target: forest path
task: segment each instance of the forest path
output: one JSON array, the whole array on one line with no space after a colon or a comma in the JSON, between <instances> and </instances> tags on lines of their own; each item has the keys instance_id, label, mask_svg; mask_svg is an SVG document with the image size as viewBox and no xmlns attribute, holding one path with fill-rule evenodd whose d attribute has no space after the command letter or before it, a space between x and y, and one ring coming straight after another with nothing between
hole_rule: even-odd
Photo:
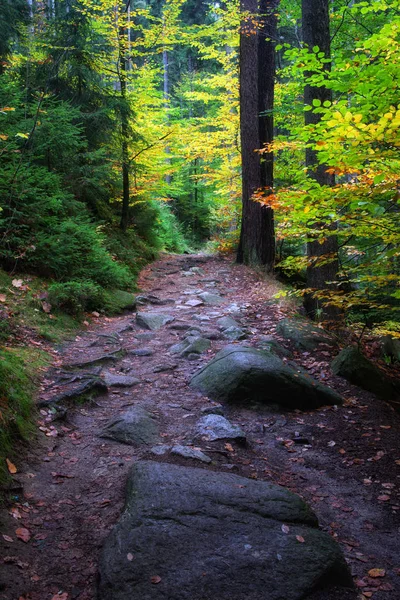
<instances>
[{"instance_id":1,"label":"forest path","mask_svg":"<svg viewBox=\"0 0 400 600\"><path fill-rule=\"evenodd\" d=\"M224 407L224 416L244 430L248 441L246 447L224 441L200 444L202 450L212 458L210 465L165 452L155 456L151 444L134 447L97 436L107 422L132 407L139 406L153 415L159 426L162 445L188 444L192 427L213 403L187 385L191 376L226 344L216 323L223 316L233 316L249 333L248 342L255 346L264 335L274 335L277 323L286 315L277 303L270 302L271 286L248 268L233 264L227 259L202 256L166 256L144 270L139 283L144 295L155 295L151 303L137 310L170 315L174 321L150 333L136 324L133 313L114 318L97 317L87 330L65 345L60 354L60 364L48 372L40 401L50 400L76 383L71 376L71 366L83 363L80 369L96 379L96 366L84 363L108 354L101 367L111 375L135 377L141 382L126 388L114 386L91 402L71 405L66 415L52 413L49 408L41 408L41 430L46 434L16 476L23 490L1 515L0 600L93 600L100 547L122 512L127 471L134 462L144 459L234 473L283 485L306 499L315 511L323 529L331 533L341 545L364 598L400 598L399 530L398 513L400 508L397 472L400 461L400 419L387 404L333 376L329 368L331 350L324 346L312 353L297 351L286 339L275 337L309 373L341 392L346 400L342 407L327 407L311 412L280 413L269 408ZM186 328L195 325L208 329L212 346L200 356L181 357L170 353L170 347L184 338ZM196 304L202 291L222 295L222 304ZM368 577L369 569L381 568L380 577ZM29 541L18 539L18 532Z\"/></svg>"}]
</instances>

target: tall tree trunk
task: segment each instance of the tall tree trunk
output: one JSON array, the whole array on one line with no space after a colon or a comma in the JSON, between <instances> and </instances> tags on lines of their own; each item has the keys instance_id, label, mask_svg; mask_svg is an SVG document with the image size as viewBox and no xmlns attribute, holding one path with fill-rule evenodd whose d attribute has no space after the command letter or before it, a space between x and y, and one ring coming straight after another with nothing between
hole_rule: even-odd
<instances>
[{"instance_id":1,"label":"tall tree trunk","mask_svg":"<svg viewBox=\"0 0 400 600\"><path fill-rule=\"evenodd\" d=\"M307 246L308 265L307 272L307 287L316 291L333 289L331 282L336 280L338 269L338 243L336 234L331 234L321 243L317 240L309 242ZM310 48L317 46L329 59L330 53L329 0L302 0L302 20L303 42ZM306 165L309 169L309 175L315 179L322 186L334 186L334 176L326 172L326 165L318 164L317 154L313 148L306 148ZM329 320L338 319L339 311L333 307L326 306L311 293L306 295L304 302L305 309L310 317L315 318L320 315ZM304 104L312 106L315 99L320 100L322 105L326 100L332 102L332 91L323 86L317 88L306 84L304 92ZM305 125L315 124L320 121L321 116L311 111L305 111ZM316 232L310 232L310 237L318 237L318 227ZM330 63L326 63L325 69L330 71ZM325 224L321 224L319 228L324 228ZM325 259L331 259L327 264Z\"/></svg>"},{"instance_id":2,"label":"tall tree trunk","mask_svg":"<svg viewBox=\"0 0 400 600\"><path fill-rule=\"evenodd\" d=\"M120 227L123 232L127 230L129 223L130 188L129 165L129 149L128 145L129 139L129 110L127 100L127 65L126 48L124 42L124 37L127 33L122 26L119 30L119 76L121 103L121 116L122 174L123 191L122 200L122 205Z\"/></svg>"},{"instance_id":3,"label":"tall tree trunk","mask_svg":"<svg viewBox=\"0 0 400 600\"><path fill-rule=\"evenodd\" d=\"M274 41L276 30L276 19L275 12L280 0L242 0L241 5L242 10L252 14L249 18L245 16L242 22L240 45L240 93L242 164L242 220L240 240L237 258L239 263L263 266L268 271L273 270L275 255L274 222L272 209L255 202L252 198L254 193L261 188L273 189L273 158L271 152L262 156L256 151L273 141L273 97L275 70Z\"/></svg>"}]
</instances>

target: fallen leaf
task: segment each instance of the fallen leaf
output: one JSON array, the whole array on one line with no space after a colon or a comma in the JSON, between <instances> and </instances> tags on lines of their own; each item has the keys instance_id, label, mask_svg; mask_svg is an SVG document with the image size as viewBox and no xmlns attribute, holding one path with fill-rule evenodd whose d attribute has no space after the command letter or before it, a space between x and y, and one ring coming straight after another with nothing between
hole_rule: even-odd
<instances>
[{"instance_id":1,"label":"fallen leaf","mask_svg":"<svg viewBox=\"0 0 400 600\"><path fill-rule=\"evenodd\" d=\"M1 537L3 537L5 541L10 542L14 542L13 538L10 537L10 536L3 534L3 536Z\"/></svg>"},{"instance_id":2,"label":"fallen leaf","mask_svg":"<svg viewBox=\"0 0 400 600\"><path fill-rule=\"evenodd\" d=\"M128 552L127 557L128 561L132 561L134 557L133 554L129 553Z\"/></svg>"},{"instance_id":3,"label":"fallen leaf","mask_svg":"<svg viewBox=\"0 0 400 600\"><path fill-rule=\"evenodd\" d=\"M97 318L98 317L100 317L100 315L97 311L93 311L92 314L93 316Z\"/></svg>"},{"instance_id":4,"label":"fallen leaf","mask_svg":"<svg viewBox=\"0 0 400 600\"><path fill-rule=\"evenodd\" d=\"M234 450L231 444L230 443L226 443L224 447L225 447L226 450L230 452L234 452Z\"/></svg>"},{"instance_id":5,"label":"fallen leaf","mask_svg":"<svg viewBox=\"0 0 400 600\"><path fill-rule=\"evenodd\" d=\"M52 308L51 304L47 302L43 302L41 303L43 311L46 313L50 313Z\"/></svg>"},{"instance_id":6,"label":"fallen leaf","mask_svg":"<svg viewBox=\"0 0 400 600\"><path fill-rule=\"evenodd\" d=\"M282 527L281 528L283 533L288 534L290 530L290 528L286 525L282 525Z\"/></svg>"},{"instance_id":7,"label":"fallen leaf","mask_svg":"<svg viewBox=\"0 0 400 600\"><path fill-rule=\"evenodd\" d=\"M333 441L328 442L327 446L328 445L330 447L334 447L336 444L336 442L332 440Z\"/></svg>"},{"instance_id":8,"label":"fallen leaf","mask_svg":"<svg viewBox=\"0 0 400 600\"><path fill-rule=\"evenodd\" d=\"M24 528L18 528L15 532L16 536L21 540L26 543L31 539L31 535L28 529Z\"/></svg>"},{"instance_id":9,"label":"fallen leaf","mask_svg":"<svg viewBox=\"0 0 400 600\"><path fill-rule=\"evenodd\" d=\"M13 281L12 279L12 285L17 288L18 288L22 287L23 283L23 280L18 279L14 279Z\"/></svg>"},{"instance_id":10,"label":"fallen leaf","mask_svg":"<svg viewBox=\"0 0 400 600\"><path fill-rule=\"evenodd\" d=\"M301 536L300 535L296 535L296 537L297 541L301 543L305 543L305 539Z\"/></svg>"},{"instance_id":11,"label":"fallen leaf","mask_svg":"<svg viewBox=\"0 0 400 600\"><path fill-rule=\"evenodd\" d=\"M18 508L14 507L12 509L11 507L10 514L16 519L21 519L22 517L22 516Z\"/></svg>"},{"instance_id":12,"label":"fallen leaf","mask_svg":"<svg viewBox=\"0 0 400 600\"><path fill-rule=\"evenodd\" d=\"M386 502L390 500L392 498L389 495L385 494L383 495L378 496L378 500L383 501L381 502Z\"/></svg>"},{"instance_id":13,"label":"fallen leaf","mask_svg":"<svg viewBox=\"0 0 400 600\"><path fill-rule=\"evenodd\" d=\"M387 574L386 573L385 569L378 568L374 568L368 571L368 575L373 578L378 578L383 577Z\"/></svg>"},{"instance_id":14,"label":"fallen leaf","mask_svg":"<svg viewBox=\"0 0 400 600\"><path fill-rule=\"evenodd\" d=\"M161 582L161 577L157 575L153 575L155 576L152 576L150 580L152 584L157 584Z\"/></svg>"},{"instance_id":15,"label":"fallen leaf","mask_svg":"<svg viewBox=\"0 0 400 600\"><path fill-rule=\"evenodd\" d=\"M6 295L4 294L0 294L0 302L6 302Z\"/></svg>"},{"instance_id":16,"label":"fallen leaf","mask_svg":"<svg viewBox=\"0 0 400 600\"><path fill-rule=\"evenodd\" d=\"M388 489L393 489L395 486L395 484L391 483L383 483L381 484L383 488Z\"/></svg>"},{"instance_id":17,"label":"fallen leaf","mask_svg":"<svg viewBox=\"0 0 400 600\"><path fill-rule=\"evenodd\" d=\"M13 474L17 473L17 469L15 465L7 458L6 461L9 473Z\"/></svg>"},{"instance_id":18,"label":"fallen leaf","mask_svg":"<svg viewBox=\"0 0 400 600\"><path fill-rule=\"evenodd\" d=\"M53 596L51 600L68 600L68 593L64 592L65 593L59 593Z\"/></svg>"}]
</instances>

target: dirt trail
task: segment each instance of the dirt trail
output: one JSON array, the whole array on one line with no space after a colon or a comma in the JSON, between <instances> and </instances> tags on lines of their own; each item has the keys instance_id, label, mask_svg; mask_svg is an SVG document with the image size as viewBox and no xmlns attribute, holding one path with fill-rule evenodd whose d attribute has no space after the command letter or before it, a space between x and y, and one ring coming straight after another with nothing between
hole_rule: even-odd
<instances>
[{"instance_id":1,"label":"dirt trail","mask_svg":"<svg viewBox=\"0 0 400 600\"><path fill-rule=\"evenodd\" d=\"M267 407L255 410L243 407L227 408L224 413L230 421L241 426L247 434L247 447L220 442L204 443L201 448L213 458L210 465L172 455L155 456L149 447L135 448L98 437L99 432L107 421L132 406L141 406L156 416L165 445L185 442L192 427L210 401L188 386L188 378L229 342L214 338L210 350L197 359L180 358L169 353L169 348L183 337L184 331L166 325L149 336L134 322L134 313L112 319L99 318L84 332L62 349L61 362L66 366L105 354L118 353L103 368L110 372L137 377L142 382L131 388L112 388L94 401L69 408L64 420L48 421L49 409L41 409L41 428L45 434L25 464L19 466L18 480L23 489L1 515L0 600L87 600L95 598L97 559L102 543L122 511L127 471L133 462L143 459L165 461L228 472L278 483L298 493L310 503L318 516L322 528L330 532L341 545L364 598L383 600L400 598L399 519L400 419L387 404L333 376L329 369L330 351L322 345L321 350L311 354L294 350L287 341L276 338L292 352L294 359L313 375L342 393L346 400L343 407L330 407L311 412L277 413ZM256 345L262 335L274 334L277 322L285 316L277 305L268 301L269 288L250 270L222 259L193 256L163 257L142 273L140 284L144 294L151 294L169 302L164 305L145 305L142 310L171 315L178 322L205 325L219 337L216 322L220 317L231 315L250 331L249 343ZM64 385L60 368L50 370L44 383L43 401L59 394ZM186 302L202 291L223 294L224 302L219 305L188 306ZM17 539L16 529L28 530L29 542ZM376 573L381 577L368 577L369 569L384 569Z\"/></svg>"}]
</instances>

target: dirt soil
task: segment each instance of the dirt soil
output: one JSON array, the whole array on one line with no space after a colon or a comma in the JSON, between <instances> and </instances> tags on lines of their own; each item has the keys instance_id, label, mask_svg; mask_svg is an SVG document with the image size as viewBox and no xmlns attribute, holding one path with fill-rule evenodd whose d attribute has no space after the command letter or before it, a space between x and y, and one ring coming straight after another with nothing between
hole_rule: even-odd
<instances>
[{"instance_id":1,"label":"dirt soil","mask_svg":"<svg viewBox=\"0 0 400 600\"><path fill-rule=\"evenodd\" d=\"M169 347L184 337L184 332L167 325L156 331L153 339L143 340L134 337L145 331L135 324L134 312L117 318L91 317L87 329L59 350L59 362L47 374L40 399L45 400L58 395L65 387L68 365L120 350L151 349L154 353L145 357L127 354L104 366L107 371L136 376L142 383L128 389L114 387L90 402L70 404L67 415L54 415L47 407L40 410L40 437L28 457L18 462L13 499L0 513L0 600L90 600L96 598L96 575L98 555L104 540L123 510L125 482L128 470L135 461L148 459L233 473L282 485L301 495L316 512L322 529L328 531L340 544L352 571L361 598L400 599L400 538L399 534L400 418L388 404L332 375L329 364L335 352L323 344L313 353L297 351L284 339L276 337L309 373L340 392L345 398L344 406L323 408L317 411L284 413L267 407L224 407L224 414L232 422L241 426L247 434L248 446L219 442L203 443L200 448L213 458L210 465L172 455L155 456L149 447L135 448L98 437L99 432L107 421L132 406L141 405L157 418L164 444L186 443L191 428L202 414L201 409L212 404L210 400L188 387L189 378L228 342L221 339L213 340L211 349L198 359L190 360L169 354ZM140 283L142 292L175 302L159 306L146 305L140 311L154 311L175 316L175 322L196 324L217 330L216 321L222 316L231 315L250 331L249 343L256 346L261 336L274 334L277 323L287 315L287 310L271 300L271 285L248 268L235 265L228 259L197 256L165 256L142 272ZM223 294L224 303L216 306L203 305L193 308L184 304L201 290ZM185 274L192 266L200 267L205 273Z\"/></svg>"}]
</instances>

